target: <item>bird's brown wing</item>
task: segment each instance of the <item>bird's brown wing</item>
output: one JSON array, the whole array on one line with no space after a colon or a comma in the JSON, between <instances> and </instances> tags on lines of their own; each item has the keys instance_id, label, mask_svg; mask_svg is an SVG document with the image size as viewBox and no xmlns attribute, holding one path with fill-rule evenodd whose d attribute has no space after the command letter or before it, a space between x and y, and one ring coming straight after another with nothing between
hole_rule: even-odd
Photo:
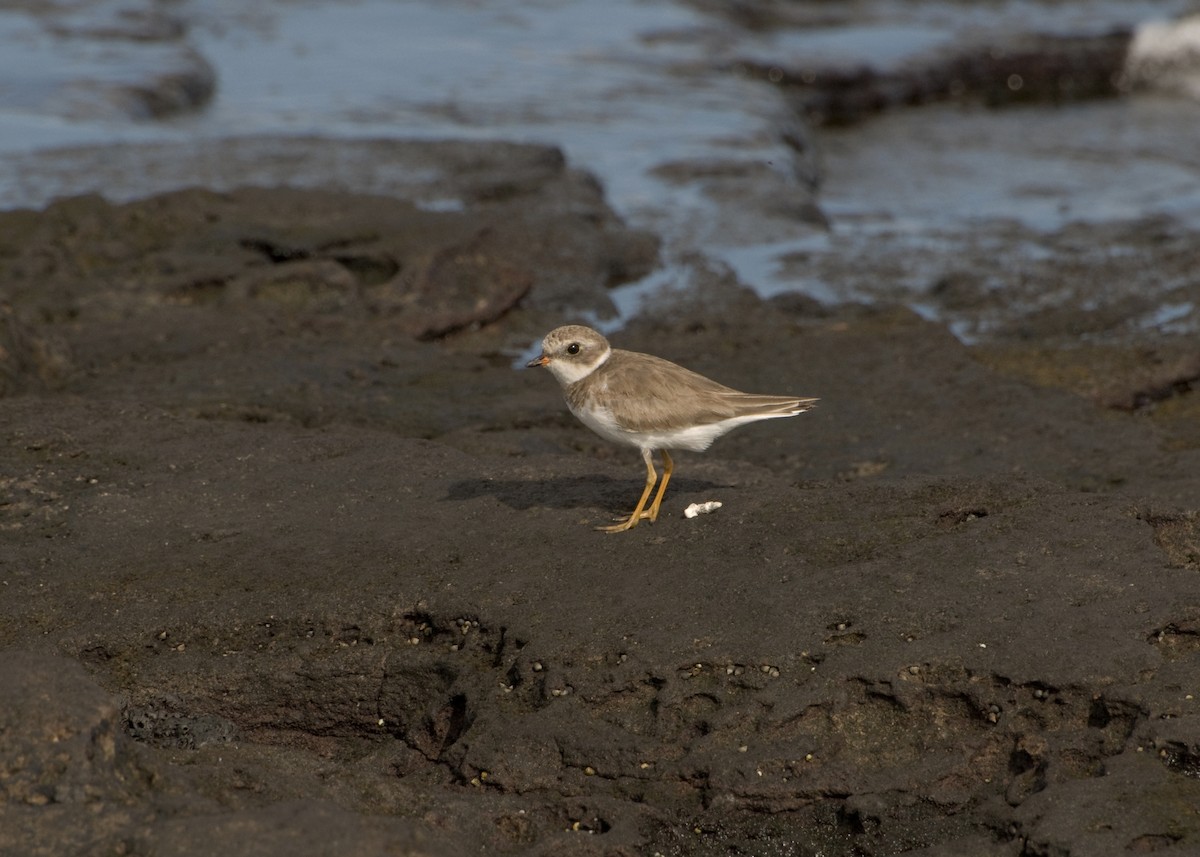
<instances>
[{"instance_id":1,"label":"bird's brown wing","mask_svg":"<svg viewBox=\"0 0 1200 857\"><path fill-rule=\"evenodd\" d=\"M669 361L649 355L615 349L608 360L590 376L592 394L605 396L605 403L619 423L629 430L641 432L661 431L685 425L706 425L753 412L749 408L772 406L778 409L779 403L792 400L776 397L761 397L737 391Z\"/></svg>"}]
</instances>

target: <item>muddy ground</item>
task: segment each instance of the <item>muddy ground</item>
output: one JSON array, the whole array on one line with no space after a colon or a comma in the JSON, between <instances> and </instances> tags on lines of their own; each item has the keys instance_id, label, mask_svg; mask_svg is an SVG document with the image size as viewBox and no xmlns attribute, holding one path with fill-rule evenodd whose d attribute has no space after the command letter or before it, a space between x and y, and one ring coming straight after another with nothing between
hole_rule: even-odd
<instances>
[{"instance_id":1,"label":"muddy ground","mask_svg":"<svg viewBox=\"0 0 1200 857\"><path fill-rule=\"evenodd\" d=\"M1051 336L1033 327L973 348L902 308L822 307L797 297L762 302L717 271L696 294L660 301L612 338L753 391L820 396L817 411L736 431L703 455L683 453L660 520L614 536L593 530L634 503L643 477L636 451L609 446L571 419L549 374L512 368L532 342L582 308L608 314L606 291L655 267L656 238L627 230L605 205L601 189L549 148L453 149L461 210L432 212L398 200L309 191L184 192L117 207L90 197L0 216L0 426L0 854L222 854L993 855L1187 854L1200 848L1200 347L1163 337L1083 347L1061 334L1090 317L1058 309ZM1066 261L1046 277L1103 280L1105 269ZM687 520L684 506L715 498L719 512Z\"/></svg>"}]
</instances>

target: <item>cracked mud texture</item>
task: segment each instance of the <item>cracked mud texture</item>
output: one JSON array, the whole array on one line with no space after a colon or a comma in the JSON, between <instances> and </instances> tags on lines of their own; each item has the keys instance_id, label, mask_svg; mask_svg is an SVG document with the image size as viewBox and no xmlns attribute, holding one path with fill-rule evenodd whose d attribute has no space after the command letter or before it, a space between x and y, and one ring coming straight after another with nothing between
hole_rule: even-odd
<instances>
[{"instance_id":1,"label":"cracked mud texture","mask_svg":"<svg viewBox=\"0 0 1200 857\"><path fill-rule=\"evenodd\" d=\"M717 275L695 296L656 306L613 337L621 347L657 352L742 389L821 396L817 411L732 433L703 455L681 453L660 521L614 536L592 530L633 503L643 478L636 452L610 446L572 420L548 374L512 369L523 350L558 322L574 288L604 306L604 288L654 266L654 240L621 227L594 185L543 149L514 147L507 157L543 165L523 184L447 215L400 201L303 191L186 192L115 207L91 197L0 216L4 443L0 457L0 854L466 854L790 854L1061 855L1188 854L1200 847L1200 436L1190 343L1158 342L1090 354L1017 339L974 350L903 309L820 308L796 298L762 302ZM714 498L721 511L688 521L684 506Z\"/></svg>"}]
</instances>

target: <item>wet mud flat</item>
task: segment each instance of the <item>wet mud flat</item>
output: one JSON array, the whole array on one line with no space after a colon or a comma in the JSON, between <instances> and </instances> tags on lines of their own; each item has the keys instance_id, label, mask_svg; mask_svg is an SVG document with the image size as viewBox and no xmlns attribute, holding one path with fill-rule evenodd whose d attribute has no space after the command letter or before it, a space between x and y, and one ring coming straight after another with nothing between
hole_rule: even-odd
<instances>
[{"instance_id":1,"label":"wet mud flat","mask_svg":"<svg viewBox=\"0 0 1200 857\"><path fill-rule=\"evenodd\" d=\"M314 191L183 192L118 206L90 196L0 216L0 409L5 440L0 452L0 853L33 854L513 853L518 854L1187 854L1200 846L1200 405L1196 342L1155 334L1083 348L1062 333L1093 322L1086 307L972 348L904 308L819 305L797 296L762 301L717 271L694 293L661 300L612 338L619 346L658 353L739 388L821 397L817 411L730 434L704 455L681 454L661 519L617 536L593 531L633 502L643 477L636 452L609 446L571 419L551 378L513 369L525 349L582 302L603 313L607 290L654 269L655 237L626 229L606 206L599 186L548 148L454 149L461 211L431 211L402 200ZM1082 283L1106 272L1068 259L1053 276ZM719 512L686 520L688 502L722 501Z\"/></svg>"}]
</instances>

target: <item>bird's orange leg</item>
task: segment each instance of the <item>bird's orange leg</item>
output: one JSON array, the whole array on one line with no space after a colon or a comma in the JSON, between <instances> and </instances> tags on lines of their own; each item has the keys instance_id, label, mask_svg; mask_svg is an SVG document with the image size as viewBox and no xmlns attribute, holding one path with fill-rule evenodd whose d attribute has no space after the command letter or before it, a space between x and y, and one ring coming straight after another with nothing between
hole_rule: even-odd
<instances>
[{"instance_id":1,"label":"bird's orange leg","mask_svg":"<svg viewBox=\"0 0 1200 857\"><path fill-rule=\"evenodd\" d=\"M649 509L641 513L641 517L646 518L653 522L657 518L661 504L664 495L673 470L673 461L666 449L662 449L661 453L664 469L662 478L654 500Z\"/></svg>"},{"instance_id":2,"label":"bird's orange leg","mask_svg":"<svg viewBox=\"0 0 1200 857\"><path fill-rule=\"evenodd\" d=\"M643 493L633 513L620 523L610 526L597 527L598 530L609 532L620 532L631 528L637 525L641 518L646 516L643 512L646 502L658 478L653 464L652 451L646 448L643 452L643 456L647 469L647 477Z\"/></svg>"}]
</instances>

